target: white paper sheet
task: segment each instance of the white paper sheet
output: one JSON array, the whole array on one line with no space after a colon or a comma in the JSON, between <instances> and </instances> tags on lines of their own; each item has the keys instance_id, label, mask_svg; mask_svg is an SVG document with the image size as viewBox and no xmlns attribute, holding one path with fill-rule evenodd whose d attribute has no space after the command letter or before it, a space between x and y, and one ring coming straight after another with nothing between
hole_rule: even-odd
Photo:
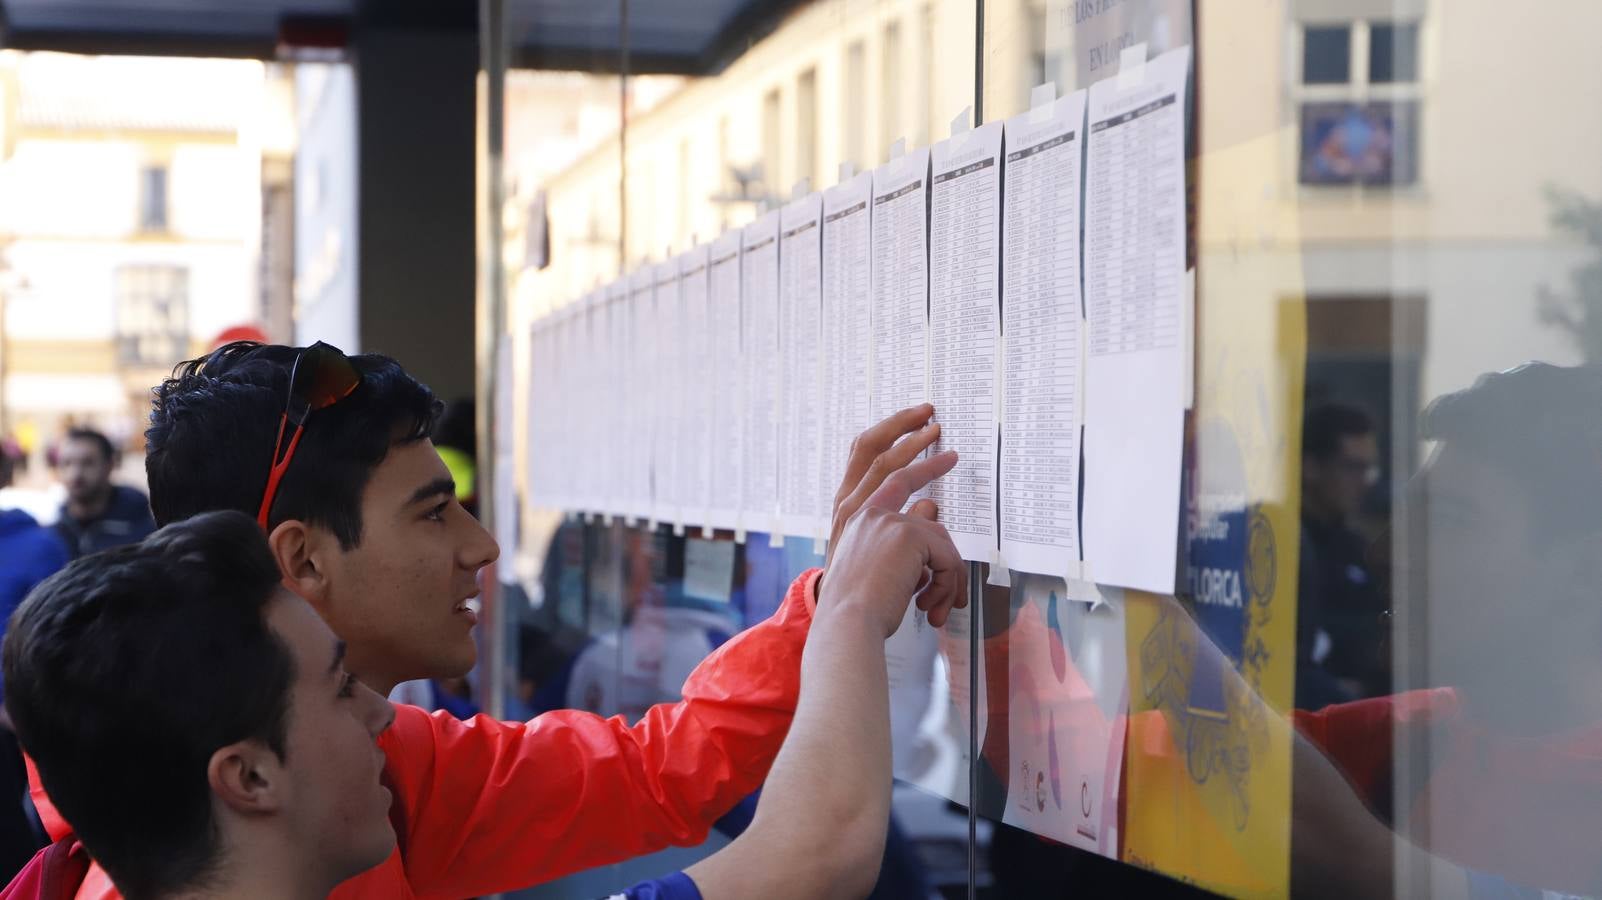
<instances>
[{"instance_id":1,"label":"white paper sheet","mask_svg":"<svg viewBox=\"0 0 1602 900\"><path fill-rule=\"evenodd\" d=\"M956 468L930 486L929 495L939 506L939 516L964 559L989 562L996 548L996 424L997 356L1000 332L1001 155L1003 124L995 121L936 144L931 151L929 370L930 396L942 432L934 450L956 450L960 456Z\"/></svg>"},{"instance_id":2,"label":"white paper sheet","mask_svg":"<svg viewBox=\"0 0 1602 900\"><path fill-rule=\"evenodd\" d=\"M544 368L546 364L548 323L542 316L532 322L529 328L528 392L526 397L525 444L526 489L529 504L536 509L545 505L544 492L546 482L544 449L542 445L546 398L548 389L545 379Z\"/></svg>"},{"instance_id":3,"label":"white paper sheet","mask_svg":"<svg viewBox=\"0 0 1602 900\"><path fill-rule=\"evenodd\" d=\"M988 715L986 676L982 663L978 673L978 694L972 695L970 681L973 662L969 644L973 620L971 608L952 609L945 625L936 630L939 653L939 670L944 674L946 687L943 735L948 749L955 760L955 767L948 771L932 771L922 780L914 782L923 789L935 792L964 805L968 803L968 772L973 760L970 751L970 734L977 722L977 745L983 748ZM970 696L974 696L974 703L970 705Z\"/></svg>"},{"instance_id":4,"label":"white paper sheet","mask_svg":"<svg viewBox=\"0 0 1602 900\"><path fill-rule=\"evenodd\" d=\"M681 520L688 525L705 525L710 502L711 456L711 415L713 383L707 376L712 361L710 320L708 312L709 246L703 244L679 256L682 313L680 383L683 396L679 431L679 459Z\"/></svg>"},{"instance_id":5,"label":"white paper sheet","mask_svg":"<svg viewBox=\"0 0 1602 900\"><path fill-rule=\"evenodd\" d=\"M943 756L955 762L955 746L947 730L943 728L928 735L920 728L929 718L937 687L939 648L938 634L915 605L909 604L901 624L885 645L890 706L893 771L896 778L915 783L925 780L944 784L950 779L938 773L937 757Z\"/></svg>"},{"instance_id":6,"label":"white paper sheet","mask_svg":"<svg viewBox=\"0 0 1602 900\"><path fill-rule=\"evenodd\" d=\"M823 347L824 435L822 488L828 493L839 489L853 440L872 423L869 401L870 358L872 343L871 314L872 172L862 173L824 193L823 270Z\"/></svg>"},{"instance_id":7,"label":"white paper sheet","mask_svg":"<svg viewBox=\"0 0 1602 900\"><path fill-rule=\"evenodd\" d=\"M685 571L682 590L687 598L697 599L726 604L730 602L736 555L736 544L726 540L709 540L691 537L685 540Z\"/></svg>"},{"instance_id":8,"label":"white paper sheet","mask_svg":"<svg viewBox=\"0 0 1602 900\"><path fill-rule=\"evenodd\" d=\"M1083 377L1082 340L1083 321L1079 265L1081 159L1086 92L1080 91L1006 121L1005 228L1003 275L1003 418L1001 455L1001 552L1012 570L1079 578L1081 553L1078 516Z\"/></svg>"},{"instance_id":9,"label":"white paper sheet","mask_svg":"<svg viewBox=\"0 0 1602 900\"><path fill-rule=\"evenodd\" d=\"M578 342L576 356L581 375L579 392L582 404L581 412L573 421L574 428L580 436L577 457L580 487L579 510L590 515L598 514L603 506L601 484L605 455L595 444L604 424L596 405L602 400L603 376L601 370L601 355L604 349L604 310L599 292L593 290L581 299L578 314Z\"/></svg>"},{"instance_id":10,"label":"white paper sheet","mask_svg":"<svg viewBox=\"0 0 1602 900\"><path fill-rule=\"evenodd\" d=\"M1121 773L1128 704L1124 603L1118 591L1112 602L1094 607L1066 599L1061 579L1021 574L1012 589L1022 602L1008 632L1009 764L1004 822L1111 858L1117 858L1118 787Z\"/></svg>"},{"instance_id":11,"label":"white paper sheet","mask_svg":"<svg viewBox=\"0 0 1602 900\"><path fill-rule=\"evenodd\" d=\"M708 390L713 398L709 431L711 467L707 524L714 528L737 529L742 526L740 516L743 460L744 372L741 345L741 232L731 230L714 241L710 249L709 309L712 331Z\"/></svg>"},{"instance_id":12,"label":"white paper sheet","mask_svg":"<svg viewBox=\"0 0 1602 900\"><path fill-rule=\"evenodd\" d=\"M627 277L631 323L628 386L629 425L625 433L631 446L631 465L632 469L630 517L642 521L651 519L654 512L653 479L655 428L654 393L657 345L657 334L655 326L654 275L650 266L636 270Z\"/></svg>"},{"instance_id":13,"label":"white paper sheet","mask_svg":"<svg viewBox=\"0 0 1602 900\"><path fill-rule=\"evenodd\" d=\"M555 425L561 410L560 399L563 386L560 376L562 321L559 312L552 311L542 319L542 349L536 352L538 411L533 420L539 425L535 437L531 439L531 462L539 474L534 502L542 509L559 509L561 497L562 447Z\"/></svg>"},{"instance_id":14,"label":"white paper sheet","mask_svg":"<svg viewBox=\"0 0 1602 900\"><path fill-rule=\"evenodd\" d=\"M745 405L742 477L742 523L746 529L768 532L778 527L779 471L778 418L780 379L778 242L780 215L774 210L744 228L742 239L742 345L745 364Z\"/></svg>"},{"instance_id":15,"label":"white paper sheet","mask_svg":"<svg viewBox=\"0 0 1602 900\"><path fill-rule=\"evenodd\" d=\"M561 421L570 424L562 438L563 450L564 510L582 511L588 502L583 450L587 376L584 366L586 347L587 313L583 297L569 305L565 319L562 355L565 370Z\"/></svg>"},{"instance_id":16,"label":"white paper sheet","mask_svg":"<svg viewBox=\"0 0 1602 900\"><path fill-rule=\"evenodd\" d=\"M630 513L630 495L632 488L632 449L627 440L620 440L619 436L627 434L630 422L627 413L630 379L628 374L632 361L629 355L630 321L627 282L617 279L603 288L609 310L610 335L608 341L606 376L608 401L603 439L611 445L606 476L608 505L606 511L610 516L625 517Z\"/></svg>"},{"instance_id":17,"label":"white paper sheet","mask_svg":"<svg viewBox=\"0 0 1602 900\"><path fill-rule=\"evenodd\" d=\"M1183 320L1186 213L1184 174L1184 107L1189 51L1186 46L1147 62L1139 81L1122 86L1116 77L1090 87L1085 253L1085 283L1088 332L1084 557L1094 581L1168 594L1174 591L1182 456L1185 346Z\"/></svg>"},{"instance_id":18,"label":"white paper sheet","mask_svg":"<svg viewBox=\"0 0 1602 900\"><path fill-rule=\"evenodd\" d=\"M875 423L902 409L928 400L928 260L927 217L929 149L923 148L886 163L873 173L872 250L873 331L871 398L871 418Z\"/></svg>"},{"instance_id":19,"label":"white paper sheet","mask_svg":"<svg viewBox=\"0 0 1602 900\"><path fill-rule=\"evenodd\" d=\"M780 218L780 358L782 366L779 428L781 529L788 535L806 538L821 538L827 503L821 483L822 412L821 327L821 254L822 194L812 193L783 207Z\"/></svg>"},{"instance_id":20,"label":"white paper sheet","mask_svg":"<svg viewBox=\"0 0 1602 900\"><path fill-rule=\"evenodd\" d=\"M656 424L654 463L655 476L653 519L682 525L683 479L681 467L680 423L685 393L682 388L683 354L683 310L678 260L670 259L654 266L655 330L656 353L653 396Z\"/></svg>"}]
</instances>

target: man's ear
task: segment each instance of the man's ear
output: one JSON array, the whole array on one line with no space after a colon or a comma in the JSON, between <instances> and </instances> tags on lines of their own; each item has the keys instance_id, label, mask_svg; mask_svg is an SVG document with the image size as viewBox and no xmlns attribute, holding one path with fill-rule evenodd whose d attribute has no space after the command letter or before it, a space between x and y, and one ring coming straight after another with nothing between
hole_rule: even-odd
<instances>
[{"instance_id":1,"label":"man's ear","mask_svg":"<svg viewBox=\"0 0 1602 900\"><path fill-rule=\"evenodd\" d=\"M208 784L215 798L232 811L242 816L267 815L281 811L287 804L287 774L280 759L272 750L257 740L247 739L219 748L210 758L207 769Z\"/></svg>"},{"instance_id":2,"label":"man's ear","mask_svg":"<svg viewBox=\"0 0 1602 900\"><path fill-rule=\"evenodd\" d=\"M312 605L320 613L324 612L329 599L329 571L330 555L338 546L334 536L324 529L311 526L300 520L291 519L281 523L272 530L268 537L269 546L276 561L285 586Z\"/></svg>"}]
</instances>

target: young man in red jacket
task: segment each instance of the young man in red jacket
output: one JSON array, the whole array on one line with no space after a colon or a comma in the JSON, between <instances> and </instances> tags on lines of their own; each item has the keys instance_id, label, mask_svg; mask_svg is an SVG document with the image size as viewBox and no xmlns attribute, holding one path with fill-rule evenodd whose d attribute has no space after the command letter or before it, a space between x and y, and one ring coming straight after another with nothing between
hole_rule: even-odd
<instances>
[{"instance_id":1,"label":"young man in red jacket","mask_svg":"<svg viewBox=\"0 0 1602 900\"><path fill-rule=\"evenodd\" d=\"M3 892L5 897L42 896L87 867L86 849L132 898L321 897L352 875L383 860L395 844L377 739L395 716L390 705L344 670L345 648L305 601L285 590L263 536L247 516L231 511L203 514L168 527L147 542L81 560L29 597L4 648L4 668L23 745L36 757L42 778L79 829L82 849L46 863L47 850ZM927 500L900 515L913 487L951 468L956 456L947 452L921 462L894 476L849 523L828 598L817 610L818 639L806 648L798 713L752 827L729 847L685 872L636 886L625 896L679 900L863 896L874 883L889 814L890 776L888 693L884 648L914 595L935 626L965 600L965 565Z\"/></svg>"},{"instance_id":2,"label":"young man in red jacket","mask_svg":"<svg viewBox=\"0 0 1602 900\"><path fill-rule=\"evenodd\" d=\"M385 356L346 357L323 343L304 349L240 342L180 366L157 390L146 443L153 512L161 525L210 510L233 509L258 517L287 587L308 602L347 646L347 667L380 694L402 680L460 676L475 664L474 615L465 602L477 592L477 573L499 555L494 540L455 500L453 482L427 437L440 407L430 391ZM795 580L777 614L721 647L690 675L680 703L654 708L635 726L574 711L557 711L524 723L453 719L399 706L394 725L381 737L399 847L384 863L336 889L337 898L462 897L515 889L663 848L700 843L718 817L762 783L794 715L802 652L823 573L812 569ZM835 507L835 535L887 476L908 464L939 435L929 406L901 412L864 433L856 443ZM105 874L92 870L78 897L116 896ZM57 838L71 829L35 790L47 828Z\"/></svg>"}]
</instances>

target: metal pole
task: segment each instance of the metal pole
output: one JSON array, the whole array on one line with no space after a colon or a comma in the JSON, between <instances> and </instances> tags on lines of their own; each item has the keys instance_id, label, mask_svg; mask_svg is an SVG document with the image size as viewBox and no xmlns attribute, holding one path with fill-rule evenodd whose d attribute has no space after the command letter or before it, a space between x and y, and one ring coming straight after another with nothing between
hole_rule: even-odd
<instances>
[{"instance_id":1,"label":"metal pole","mask_svg":"<svg viewBox=\"0 0 1602 900\"><path fill-rule=\"evenodd\" d=\"M968 900L976 900L976 887L978 874L977 829L978 771L980 751L976 713L978 708L979 685L979 667L982 663L981 650L982 609L983 591L980 579L980 563L969 563L970 654L969 669L969 703L968 832Z\"/></svg>"},{"instance_id":2,"label":"metal pole","mask_svg":"<svg viewBox=\"0 0 1602 900\"><path fill-rule=\"evenodd\" d=\"M505 89L508 49L504 16L506 0L480 0L480 57L486 85L482 115L485 156L480 196L479 263L480 284L477 298L476 347L477 476L480 486L495 484L495 421L499 338L505 330L505 284L503 214L505 204L503 174ZM488 567L481 594L488 632L483 672L488 711L495 717L505 716L507 688L504 680L508 629L495 566ZM497 510L494 489L477 489L481 519L493 529L496 515L517 515L517 509ZM508 553L516 548L501 548Z\"/></svg>"},{"instance_id":3,"label":"metal pole","mask_svg":"<svg viewBox=\"0 0 1602 900\"><path fill-rule=\"evenodd\" d=\"M969 698L970 715L969 745L968 866L968 899L976 900L979 869L977 824L978 778L980 751L976 713L979 708L979 668L983 663L981 652L983 589L980 579L980 563L971 563L969 575L970 635ZM975 38L973 110L973 126L984 124L983 87L985 31L984 0L975 0Z\"/></svg>"}]
</instances>

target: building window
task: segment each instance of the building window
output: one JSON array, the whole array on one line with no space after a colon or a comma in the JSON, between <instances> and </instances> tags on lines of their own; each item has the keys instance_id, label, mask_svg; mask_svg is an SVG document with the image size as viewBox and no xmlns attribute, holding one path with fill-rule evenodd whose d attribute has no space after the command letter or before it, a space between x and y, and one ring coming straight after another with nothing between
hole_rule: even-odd
<instances>
[{"instance_id":1,"label":"building window","mask_svg":"<svg viewBox=\"0 0 1602 900\"><path fill-rule=\"evenodd\" d=\"M882 39L879 99L881 104L879 119L880 129L880 159L887 158L890 147L896 140L905 136L903 131L901 94L904 77L902 70L901 34L899 21L892 21L885 26Z\"/></svg>"},{"instance_id":2,"label":"building window","mask_svg":"<svg viewBox=\"0 0 1602 900\"><path fill-rule=\"evenodd\" d=\"M764 95L762 118L762 179L768 196L776 200L782 197L781 155L782 149L781 95L779 89L773 88Z\"/></svg>"},{"instance_id":3,"label":"building window","mask_svg":"<svg viewBox=\"0 0 1602 900\"><path fill-rule=\"evenodd\" d=\"M1293 89L1300 120L1299 182L1314 186L1370 185L1399 186L1417 184L1421 92L1418 59L1419 23L1358 19L1352 22L1304 24L1300 29L1301 49L1300 79Z\"/></svg>"},{"instance_id":4,"label":"building window","mask_svg":"<svg viewBox=\"0 0 1602 900\"><path fill-rule=\"evenodd\" d=\"M796 180L808 179L812 186L820 183L816 170L818 149L816 70L809 68L800 75L797 84L796 106L797 128L797 141Z\"/></svg>"},{"instance_id":5,"label":"building window","mask_svg":"<svg viewBox=\"0 0 1602 900\"><path fill-rule=\"evenodd\" d=\"M841 158L860 167L866 167L871 163L866 146L866 115L863 101L866 90L866 50L863 42L859 40L852 43L847 50L844 77L841 82L842 138Z\"/></svg>"},{"instance_id":6,"label":"building window","mask_svg":"<svg viewBox=\"0 0 1602 900\"><path fill-rule=\"evenodd\" d=\"M142 231L165 231L168 227L168 168L159 166L146 166L141 170L139 226Z\"/></svg>"},{"instance_id":7,"label":"building window","mask_svg":"<svg viewBox=\"0 0 1602 900\"><path fill-rule=\"evenodd\" d=\"M1418 82L1417 56L1418 46L1418 23L1373 23L1370 28L1369 71L1370 84L1403 84Z\"/></svg>"},{"instance_id":8,"label":"building window","mask_svg":"<svg viewBox=\"0 0 1602 900\"><path fill-rule=\"evenodd\" d=\"M116 328L119 363L123 365L169 367L188 357L188 270L184 267L168 265L130 265L119 268L116 273Z\"/></svg>"}]
</instances>

